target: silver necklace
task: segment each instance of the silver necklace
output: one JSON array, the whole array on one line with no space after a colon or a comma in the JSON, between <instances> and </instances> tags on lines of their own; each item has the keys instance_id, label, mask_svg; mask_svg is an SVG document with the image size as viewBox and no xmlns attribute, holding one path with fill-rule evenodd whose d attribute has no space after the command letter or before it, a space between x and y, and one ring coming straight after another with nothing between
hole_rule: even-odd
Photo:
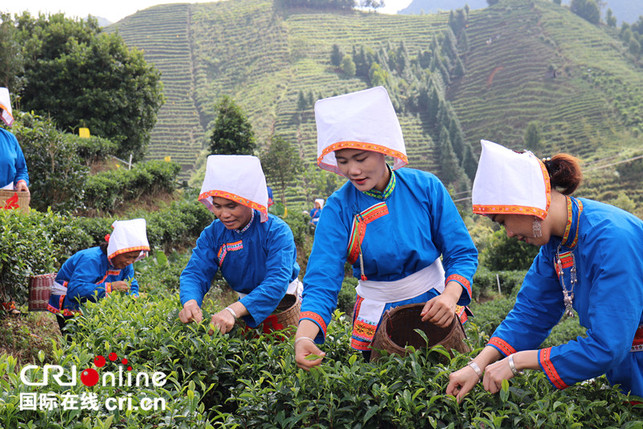
<instances>
[{"instance_id":1,"label":"silver necklace","mask_svg":"<svg viewBox=\"0 0 643 429\"><path fill-rule=\"evenodd\" d=\"M573 291L576 283L577 283L576 269L575 258L573 252L569 252L572 259L572 266L570 270L570 289L568 290L565 285L563 267L560 255L561 246L559 245L557 249L555 262L558 275L561 285L564 297L565 312L565 316L569 317L573 317L573 303L574 295Z\"/></svg>"}]
</instances>

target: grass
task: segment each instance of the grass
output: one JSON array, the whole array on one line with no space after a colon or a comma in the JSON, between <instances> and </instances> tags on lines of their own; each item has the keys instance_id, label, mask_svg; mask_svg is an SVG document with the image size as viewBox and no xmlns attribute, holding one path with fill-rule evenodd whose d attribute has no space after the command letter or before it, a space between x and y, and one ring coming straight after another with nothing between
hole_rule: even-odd
<instances>
[{"instance_id":1,"label":"grass","mask_svg":"<svg viewBox=\"0 0 643 429\"><path fill-rule=\"evenodd\" d=\"M9 315L4 312L0 314L0 355L6 354L11 355L16 358L19 365L39 362L38 355L43 353L45 357L51 356L52 348L52 341L58 343L60 340L60 333L58 325L53 314L48 312L29 312L25 306L24 308L19 309L23 312L19 315Z\"/></svg>"}]
</instances>

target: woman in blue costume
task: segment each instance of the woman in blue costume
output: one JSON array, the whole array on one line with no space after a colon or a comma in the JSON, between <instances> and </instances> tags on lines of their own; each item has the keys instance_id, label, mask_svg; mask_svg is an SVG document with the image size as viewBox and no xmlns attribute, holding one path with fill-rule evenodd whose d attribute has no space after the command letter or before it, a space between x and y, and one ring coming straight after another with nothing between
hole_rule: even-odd
<instances>
[{"instance_id":1,"label":"woman in blue costume","mask_svg":"<svg viewBox=\"0 0 643 429\"><path fill-rule=\"evenodd\" d=\"M80 304L87 301L95 302L116 291L126 292L135 297L139 294L138 284L134 276L133 263L147 256L150 249L146 234L146 219L134 219L123 221L115 221L112 225L114 231L106 237L107 241L100 246L94 247L80 251L71 256L63 265L57 274L48 306L49 311L56 314L60 328L63 333L66 321L80 311Z\"/></svg>"},{"instance_id":2,"label":"woman in blue costume","mask_svg":"<svg viewBox=\"0 0 643 429\"><path fill-rule=\"evenodd\" d=\"M206 174L199 198L218 218L200 234L187 266L180 276L180 297L183 307L179 314L182 323L199 322L203 319L201 308L203 298L209 289L214 276L219 269L230 286L240 296L239 300L212 316L211 323L224 334L233 328L237 318L242 318L250 328L257 327L274 311L286 293L299 295L301 283L298 279L299 267L296 261L296 248L291 230L285 222L273 215L267 213L268 194L264 176L259 159L253 156L229 155L210 155L207 162Z\"/></svg>"},{"instance_id":3,"label":"woman in blue costume","mask_svg":"<svg viewBox=\"0 0 643 429\"><path fill-rule=\"evenodd\" d=\"M310 217L311 218L309 223L315 227L318 223L322 212L324 201L323 199L319 198L320 199L316 199L315 198L313 210L312 208L309 213L308 213Z\"/></svg>"},{"instance_id":4,"label":"woman in blue costume","mask_svg":"<svg viewBox=\"0 0 643 429\"><path fill-rule=\"evenodd\" d=\"M23 153L15 136L6 129L0 128L0 189L15 191L21 191L28 192L29 179L27 167ZM12 115L12 111L9 92L7 88L0 87L0 117L7 127L11 127L14 120ZM0 310L4 310L11 314L20 314L13 301L11 301L11 292L2 285L0 285ZM5 204L0 205L0 209L5 208L16 208L17 204L12 204L8 200ZM14 200L17 202L17 195Z\"/></svg>"},{"instance_id":5,"label":"woman in blue costume","mask_svg":"<svg viewBox=\"0 0 643 429\"><path fill-rule=\"evenodd\" d=\"M503 380L512 378L526 369L542 370L556 388L563 389L578 382L605 374L610 383L619 384L624 392L643 397L643 221L617 207L570 195L581 182L581 171L577 159L563 153L541 163L531 152L517 153L491 142L482 141L482 152L473 188L473 212L485 215L505 227L508 236L542 247L525 277L514 307L492 336L488 344L477 357L465 367L451 374L446 392L460 399L482 378L485 389L492 393L499 392ZM573 309L578 313L580 324L586 328L587 336L555 347L538 348L561 318L573 315Z\"/></svg>"},{"instance_id":6,"label":"woman in blue costume","mask_svg":"<svg viewBox=\"0 0 643 429\"><path fill-rule=\"evenodd\" d=\"M466 306L471 300L471 281L477 267L477 252L462 220L444 185L433 174L411 169L396 170L408 163L400 125L386 90L382 86L371 89L318 101L315 106L318 137L318 163L320 167L345 176L349 181L328 199L316 230L315 238L305 277L302 310L295 342L295 355L298 366L305 369L321 364L322 359L306 360L310 354L325 355L316 345L323 343L344 277L344 263L350 262L359 281L353 319L352 347L368 357L371 344L384 311L405 304L426 302L420 317L443 327L449 326L456 315L456 305ZM392 170L385 161L385 154L395 159Z\"/></svg>"}]
</instances>

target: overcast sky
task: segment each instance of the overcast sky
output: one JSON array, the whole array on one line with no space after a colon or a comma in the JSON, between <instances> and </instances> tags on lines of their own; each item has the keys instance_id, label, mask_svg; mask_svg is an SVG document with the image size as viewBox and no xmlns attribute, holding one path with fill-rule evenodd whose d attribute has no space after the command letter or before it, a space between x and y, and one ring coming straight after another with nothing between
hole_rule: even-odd
<instances>
[{"instance_id":1,"label":"overcast sky","mask_svg":"<svg viewBox=\"0 0 643 429\"><path fill-rule=\"evenodd\" d=\"M37 16L38 12L49 13L64 12L67 17L85 17L89 14L105 18L111 22L115 22L138 11L155 5L167 3L182 3L179 1L173 0L63 0L9 0L0 6L0 12L20 13L25 10L29 11L32 15ZM412 0L385 0L386 7L379 11L385 13L394 13L408 6ZM213 0L194 0L186 3L203 3L209 2Z\"/></svg>"}]
</instances>

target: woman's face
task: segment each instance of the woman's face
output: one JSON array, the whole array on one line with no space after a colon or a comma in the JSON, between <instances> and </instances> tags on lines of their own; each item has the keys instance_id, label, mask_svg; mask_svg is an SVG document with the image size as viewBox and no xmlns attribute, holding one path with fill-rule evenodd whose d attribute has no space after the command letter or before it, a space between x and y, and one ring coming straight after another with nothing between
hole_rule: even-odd
<instances>
[{"instance_id":1,"label":"woman's face","mask_svg":"<svg viewBox=\"0 0 643 429\"><path fill-rule=\"evenodd\" d=\"M117 269L122 269L135 262L139 255L140 255L140 251L131 251L114 256L111 260L112 265Z\"/></svg>"},{"instance_id":2,"label":"woman's face","mask_svg":"<svg viewBox=\"0 0 643 429\"><path fill-rule=\"evenodd\" d=\"M239 204L235 201L220 197L213 197L212 201L214 214L224 225L228 229L232 230L237 229L241 229L247 225L252 217L252 209L243 205Z\"/></svg>"},{"instance_id":3,"label":"woman's face","mask_svg":"<svg viewBox=\"0 0 643 429\"><path fill-rule=\"evenodd\" d=\"M375 188L379 191L383 191L388 184L389 176L389 172L385 162L384 155L377 152L367 151L356 149L343 149L335 151L335 155L340 172L351 181L351 182L360 192L369 191Z\"/></svg>"},{"instance_id":4,"label":"woman's face","mask_svg":"<svg viewBox=\"0 0 643 429\"><path fill-rule=\"evenodd\" d=\"M541 233L539 237L535 235L533 226L535 217L531 215L509 214L494 214L490 216L491 220L504 226L508 237L515 237L519 240L532 245L541 246L547 244L550 238L550 234L547 230L545 222L540 221L541 225Z\"/></svg>"}]
</instances>

